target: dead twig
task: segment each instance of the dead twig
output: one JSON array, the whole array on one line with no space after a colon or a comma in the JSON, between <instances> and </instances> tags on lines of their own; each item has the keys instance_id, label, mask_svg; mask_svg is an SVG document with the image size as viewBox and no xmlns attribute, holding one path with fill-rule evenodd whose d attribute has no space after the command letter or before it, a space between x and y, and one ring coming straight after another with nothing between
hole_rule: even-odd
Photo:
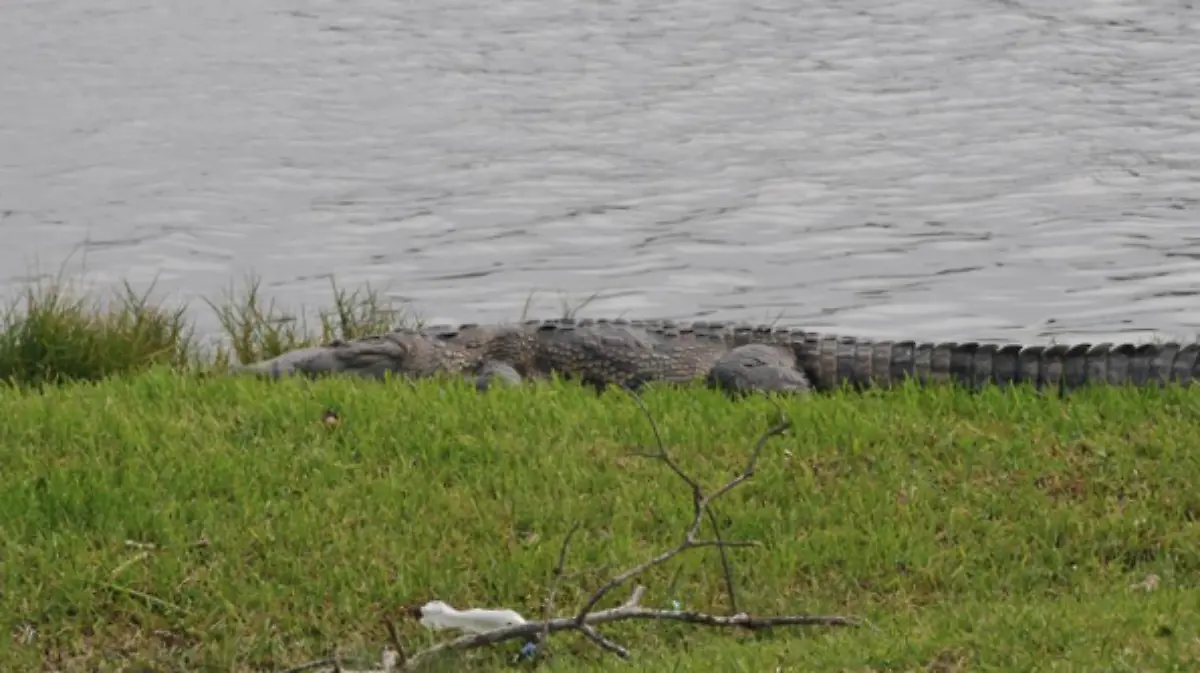
<instances>
[{"instance_id":1,"label":"dead twig","mask_svg":"<svg viewBox=\"0 0 1200 673\"><path fill-rule=\"evenodd\" d=\"M733 578L732 567L727 554L727 546L721 536L719 525L714 511L710 507L705 510L713 531L714 537L718 543L718 547L730 608L729 614L735 614L739 612L737 596Z\"/></svg>"},{"instance_id":2,"label":"dead twig","mask_svg":"<svg viewBox=\"0 0 1200 673\"><path fill-rule=\"evenodd\" d=\"M302 673L306 671L320 671L324 673L393 673L396 669L395 651L391 649L385 649L381 657L380 666L376 668L360 669L352 669L343 667L339 656L334 656L307 662L285 670L280 673Z\"/></svg>"},{"instance_id":3,"label":"dead twig","mask_svg":"<svg viewBox=\"0 0 1200 673\"><path fill-rule=\"evenodd\" d=\"M188 610L176 604L142 591L111 582L101 582L100 586L116 593L119 593L139 600L157 608L167 611L185 615L189 614Z\"/></svg>"},{"instance_id":4,"label":"dead twig","mask_svg":"<svg viewBox=\"0 0 1200 673\"><path fill-rule=\"evenodd\" d=\"M722 548L732 546L759 546L757 542L710 540L698 540L697 535L710 504L754 475L760 453L770 439L781 434L791 427L791 421L785 417L762 435L754 447L745 467L741 473L711 493L706 495L700 484L683 470L672 458L650 413L641 399L634 391L626 389L628 393L638 405L649 420L658 445L658 453L650 455L662 461L691 488L693 500L693 520L686 530L683 541L676 547L666 551L653 558L614 577L593 594L576 616L577 622L582 625L586 616L607 593L646 571L671 559L688 549L705 546L712 546Z\"/></svg>"},{"instance_id":5,"label":"dead twig","mask_svg":"<svg viewBox=\"0 0 1200 673\"><path fill-rule=\"evenodd\" d=\"M111 572L110 576L115 579L125 570L131 566L146 559L150 556L150 551L143 550L121 563Z\"/></svg>"},{"instance_id":6,"label":"dead twig","mask_svg":"<svg viewBox=\"0 0 1200 673\"><path fill-rule=\"evenodd\" d=\"M124 541L124 547L146 551L153 551L166 548L163 546L153 543L128 539ZM184 548L201 548L208 547L211 543L206 536L199 539L184 546Z\"/></svg>"},{"instance_id":7,"label":"dead twig","mask_svg":"<svg viewBox=\"0 0 1200 673\"><path fill-rule=\"evenodd\" d=\"M413 671L440 655L488 646L511 640L528 639L536 643L545 643L551 634L560 631L576 631L599 647L624 659L631 657L629 650L603 635L596 627L613 622L633 620L681 622L700 626L758 630L786 626L858 627L861 623L855 618L833 615L807 615L753 616L739 609L732 568L725 548L761 546L757 541L725 540L721 535L717 517L711 507L715 501L751 478L755 473L760 455L771 438L779 436L792 426L780 409L780 421L769 428L756 442L741 472L711 492L706 492L697 480L686 473L672 457L653 418L635 391L627 390L649 421L656 439L658 452L643 455L660 460L690 488L693 502L693 516L678 545L613 576L591 595L580 609L571 616L551 618L558 587L564 575L571 540L580 527L577 522L564 538L542 608L541 619L461 636L405 657L393 629L390 634L396 651L401 653L398 665L395 656L383 660L382 667L370 673L385 673L395 669ZM731 613L725 616L690 610L667 610L642 607L641 602L647 590L637 583L626 601L618 606L601 610L595 608L610 592L688 550L714 546L720 551ZM706 518L713 528L713 539L702 539L697 536ZM414 617L421 618L421 607L413 606L410 610ZM298 668L291 671L310 670Z\"/></svg>"},{"instance_id":8,"label":"dead twig","mask_svg":"<svg viewBox=\"0 0 1200 673\"><path fill-rule=\"evenodd\" d=\"M395 667L398 658L399 663L404 663L407 659L406 651L401 642L397 630L393 621L389 617L385 616L383 620L386 629L388 633L390 644L394 653L390 666ZM387 662L388 653L385 651L384 655L385 659L384 661ZM388 663L384 663L384 669L389 668Z\"/></svg>"},{"instance_id":9,"label":"dead twig","mask_svg":"<svg viewBox=\"0 0 1200 673\"><path fill-rule=\"evenodd\" d=\"M593 626L588 623L579 628L583 634L603 649L613 653L623 659L627 659L631 656L626 648L606 638Z\"/></svg>"},{"instance_id":10,"label":"dead twig","mask_svg":"<svg viewBox=\"0 0 1200 673\"><path fill-rule=\"evenodd\" d=\"M630 600L618 607L588 613L584 626L593 628L598 625L619 621L638 620L675 621L712 627L766 629L778 626L827 626L858 627L858 621L849 617L817 615L796 615L756 617L743 613L731 616L721 616L693 611L679 611L644 608L638 604L645 588L638 586ZM546 621L533 621L477 634L465 635L414 654L404 665L403 670L415 670L427 660L445 652L467 650L516 639L533 637L540 633L576 630L587 635L577 622L575 616L557 618Z\"/></svg>"},{"instance_id":11,"label":"dead twig","mask_svg":"<svg viewBox=\"0 0 1200 673\"><path fill-rule=\"evenodd\" d=\"M548 622L554 607L555 594L564 574L566 559L569 551L570 541L581 525L577 521L565 536L561 547L553 576L543 605L542 622ZM543 643L548 639L549 633L548 629L544 629L536 642Z\"/></svg>"},{"instance_id":12,"label":"dead twig","mask_svg":"<svg viewBox=\"0 0 1200 673\"><path fill-rule=\"evenodd\" d=\"M858 627L859 621L850 617L817 615L795 615L756 617L743 613L731 616L722 616L692 611L677 611L643 608L633 598L639 599L645 588L639 585L630 600L618 607L589 613L585 626L593 630L596 625L631 620L674 621L719 628L767 629L780 626L817 626ZM477 634L466 635L434 646L414 654L399 666L400 670L413 671L437 656L448 652L468 650L517 639L532 638L543 632L578 631L587 636L586 630L577 624L574 616L551 619L545 622L533 621ZM328 658L289 669L284 673L294 673L331 665L335 660ZM360 673L381 673L385 668L364 670Z\"/></svg>"}]
</instances>

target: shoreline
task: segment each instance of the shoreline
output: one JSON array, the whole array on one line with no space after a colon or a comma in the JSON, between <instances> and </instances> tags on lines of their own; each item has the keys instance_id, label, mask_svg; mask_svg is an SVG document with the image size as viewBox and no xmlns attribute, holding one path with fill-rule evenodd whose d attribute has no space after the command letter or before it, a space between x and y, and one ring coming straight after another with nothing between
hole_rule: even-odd
<instances>
[{"instance_id":1,"label":"shoreline","mask_svg":"<svg viewBox=\"0 0 1200 673\"><path fill-rule=\"evenodd\" d=\"M140 371L160 364L183 369L217 370L232 362L245 363L269 359L292 349L339 340L349 340L423 322L420 315L396 306L368 284L350 291L331 280L331 299L325 307L283 307L261 293L261 280L249 276L241 290L230 288L218 299L202 299L202 307L191 304L169 305L154 298L154 287L139 293L127 283L104 294L85 292L63 278L32 283L15 297L10 297L0 317L0 380L35 386L62 381L99 380L115 374ZM221 328L218 335L198 335L194 309L208 310ZM572 316L588 305L586 300L575 306L563 305L557 318ZM1021 343L1008 340L978 338L958 343L1003 344ZM812 326L803 330L859 337L863 335ZM1163 338L1127 339L1114 342L1138 344L1167 341ZM509 323L527 319L528 304ZM1187 343L1197 340L1195 336L1171 340ZM1060 343L1103 343L1096 339ZM927 339L936 343L955 343L951 340ZM429 322L437 326L454 323ZM773 324L770 319L757 324Z\"/></svg>"}]
</instances>

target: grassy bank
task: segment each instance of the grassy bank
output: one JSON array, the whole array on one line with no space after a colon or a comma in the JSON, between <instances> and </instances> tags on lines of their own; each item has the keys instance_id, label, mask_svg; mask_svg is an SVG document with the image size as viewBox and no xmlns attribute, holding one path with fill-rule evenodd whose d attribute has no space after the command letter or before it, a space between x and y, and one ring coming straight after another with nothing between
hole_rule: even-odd
<instances>
[{"instance_id":1,"label":"grassy bank","mask_svg":"<svg viewBox=\"0 0 1200 673\"><path fill-rule=\"evenodd\" d=\"M181 376L163 367L144 373L36 391L13 386L0 391L0 546L0 610L13 637L0 640L0 670L280 670L331 651L374 656L388 639L380 616L435 596L456 605L507 606L536 617L563 537L576 520L581 523L558 604L574 607L609 574L677 541L691 509L688 493L662 463L629 455L633 445L653 446L650 428L630 398L559 385L478 395L463 386L327 381L311 384ZM606 630L636 652L629 666L569 634L556 637L548 670L1180 670L1194 671L1200 659L1200 508L1197 398L1182 391L1091 390L1065 400L1019 391L898 390L884 394L837 395L785 403L796 428L767 447L757 476L718 507L727 537L763 540L765 549L732 551L742 608L755 613L840 613L865 617L871 627L731 633L660 623L621 624ZM730 402L714 393L658 390L645 397L679 463L710 485L730 477L775 412L767 399ZM714 550L699 550L649 574L647 604L724 611L720 564ZM443 670L496 670L516 650L513 644L450 662ZM399 630L411 647L430 643L431 635L409 620ZM329 407L343 420L334 428L320 421Z\"/></svg>"},{"instance_id":2,"label":"grassy bank","mask_svg":"<svg viewBox=\"0 0 1200 673\"><path fill-rule=\"evenodd\" d=\"M403 310L396 309L369 285L350 292L332 282L330 308L281 307L261 294L259 280L251 276L240 289L233 286L220 297L203 300L204 306L173 305L155 300L153 287L141 294L126 284L113 293L95 295L80 291L78 283L60 278L28 286L10 298L0 317L0 381L35 387L68 381L97 381L116 374L139 372L158 365L180 370L195 370L221 366L230 361L248 362L269 358L292 349L337 338L350 339L414 322ZM216 344L208 344L196 334L196 310L212 311L221 329Z\"/></svg>"},{"instance_id":3,"label":"grassy bank","mask_svg":"<svg viewBox=\"0 0 1200 673\"><path fill-rule=\"evenodd\" d=\"M246 363L270 358L289 350L335 339L349 340L399 327L419 325L422 320L405 307L397 306L369 284L349 291L331 280L331 293L327 307L281 306L261 292L261 280L251 275L239 286L233 285L216 298L203 298L202 306L176 305L156 299L153 287L141 293L127 284L102 295L82 291L79 281L61 277L29 285L10 297L0 313L0 381L38 387L68 381L97 381L116 374L143 371L156 365L191 371L219 368L232 361ZM212 313L219 328L216 340L201 338L196 327L197 310ZM588 304L595 296L571 305L563 302L560 315L567 318ZM531 296L521 311L513 314L513 320L525 319Z\"/></svg>"},{"instance_id":4,"label":"grassy bank","mask_svg":"<svg viewBox=\"0 0 1200 673\"><path fill-rule=\"evenodd\" d=\"M407 320L368 288L349 293L334 286L333 309L298 315L264 300L254 282L207 304L225 331L221 346L204 349L186 307L167 307L128 289L98 300L59 284L32 287L13 301L0 324L0 537L0 611L8 637L0 639L0 670L277 671L337 650L374 659L388 637L382 618L435 596L457 606L507 606L537 617L564 534L580 522L558 604L568 611L613 573L677 542L690 513L690 494L663 463L631 455L631 446L653 446L652 429L630 398L559 385L478 394L460 385L338 381L274 383L194 374L226 360L253 361L313 342L370 333ZM628 666L569 633L555 637L546 670L889 670L1197 670L1200 660L1199 399L1181 390L1089 390L1064 399L1015 391L912 390L825 396L783 403L795 429L767 446L757 476L718 506L726 537L762 540L764 549L731 551L742 609L755 613L834 613L869 619L864 629L798 629L752 634L661 623L620 624L605 630L636 653ZM717 485L737 470L776 410L765 398L732 402L713 392L656 390L645 397L675 457L706 484ZM649 574L646 603L723 613L726 605L719 555L698 549ZM519 642L446 662L442 670L493 670L505 666ZM409 620L396 622L410 650L430 644L432 635ZM330 408L342 419L335 427L321 421Z\"/></svg>"}]
</instances>

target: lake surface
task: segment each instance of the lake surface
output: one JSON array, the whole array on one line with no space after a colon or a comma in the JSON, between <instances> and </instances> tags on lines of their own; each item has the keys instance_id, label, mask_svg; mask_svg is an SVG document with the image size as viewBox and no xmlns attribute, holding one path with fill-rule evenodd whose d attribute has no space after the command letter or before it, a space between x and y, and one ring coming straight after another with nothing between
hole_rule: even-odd
<instances>
[{"instance_id":1,"label":"lake surface","mask_svg":"<svg viewBox=\"0 0 1200 673\"><path fill-rule=\"evenodd\" d=\"M1185 1L834 0L818 3L716 0L553 2L546 0L164 2L15 0L5 4L0 34L0 284L10 292L35 273L82 268L93 285L158 282L159 294L175 301L214 296L255 271L270 296L287 305L326 305L331 273L344 287L369 282L429 319L481 321L515 319L532 291L538 316L557 314L560 302L599 294L582 315L764 320L872 336L961 339L1082 340L1195 336L1200 326L1200 9ZM202 303L196 316L213 325Z\"/></svg>"}]
</instances>

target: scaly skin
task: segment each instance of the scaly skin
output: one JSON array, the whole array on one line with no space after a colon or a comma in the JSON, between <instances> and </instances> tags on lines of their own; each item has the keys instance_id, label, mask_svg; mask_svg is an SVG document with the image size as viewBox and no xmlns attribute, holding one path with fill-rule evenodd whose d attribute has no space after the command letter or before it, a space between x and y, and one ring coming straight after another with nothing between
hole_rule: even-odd
<instances>
[{"instance_id":1,"label":"scaly skin","mask_svg":"<svg viewBox=\"0 0 1200 673\"><path fill-rule=\"evenodd\" d=\"M611 384L636 386L653 380L681 384L702 379L709 385L733 392L769 391L796 392L833 389L846 384L858 388L896 385L911 377L921 384L956 383L968 387L1030 383L1037 387L1072 389L1091 384L1146 386L1172 382L1187 385L1200 376L1200 344L1163 343L1035 346L869 340L759 325L658 320L585 320L534 320L516 325L468 325L400 330L368 338L297 351L239 369L268 375L346 373L379 378L384 373L417 378L445 374L471 376L482 390L496 381L511 382L557 374L601 388Z\"/></svg>"}]
</instances>

